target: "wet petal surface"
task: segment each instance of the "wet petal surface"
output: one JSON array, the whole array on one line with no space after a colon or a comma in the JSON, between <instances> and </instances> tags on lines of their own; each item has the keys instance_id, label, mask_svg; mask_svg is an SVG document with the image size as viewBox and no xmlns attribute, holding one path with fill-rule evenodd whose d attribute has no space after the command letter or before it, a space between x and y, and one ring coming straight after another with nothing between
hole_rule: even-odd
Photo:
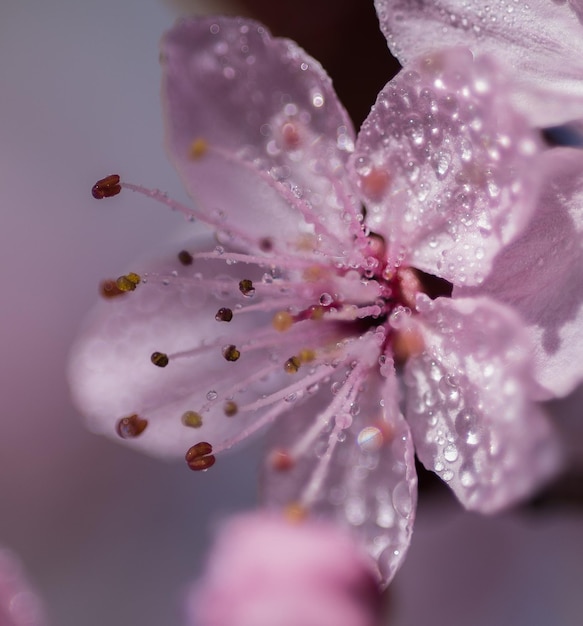
<instances>
[{"instance_id":1,"label":"wet petal surface","mask_svg":"<svg viewBox=\"0 0 583 626\"><path fill-rule=\"evenodd\" d=\"M379 21L392 51L404 65L418 55L425 54L442 46L468 46L475 54L488 53L495 54L513 76L511 98L535 126L555 125L583 117L583 27L581 23L582 7L579 1L530 0L523 2L469 0L463 3L456 0L375 0Z\"/></svg>"},{"instance_id":2,"label":"wet petal surface","mask_svg":"<svg viewBox=\"0 0 583 626\"><path fill-rule=\"evenodd\" d=\"M469 50L451 49L414 61L384 88L359 134L356 151L351 163L367 206L367 225L387 240L389 257L395 265L404 262L457 284L479 284L485 277L497 252L521 230L534 208L536 189L532 163L539 146L537 137L530 131L525 120L510 107L506 99L505 82L497 66L488 58L473 60Z\"/></svg>"},{"instance_id":3,"label":"wet petal surface","mask_svg":"<svg viewBox=\"0 0 583 626\"><path fill-rule=\"evenodd\" d=\"M529 392L532 388L529 339L520 328L521 322L511 310L485 298L451 300L440 298L433 302L422 296L417 306L424 310L422 331L426 346L425 351L407 364L407 419L413 435L416 453L427 469L435 471L451 488L466 508L490 514L513 504L530 493L557 469L558 451L550 426L539 405L530 400Z\"/></svg>"}]
</instances>

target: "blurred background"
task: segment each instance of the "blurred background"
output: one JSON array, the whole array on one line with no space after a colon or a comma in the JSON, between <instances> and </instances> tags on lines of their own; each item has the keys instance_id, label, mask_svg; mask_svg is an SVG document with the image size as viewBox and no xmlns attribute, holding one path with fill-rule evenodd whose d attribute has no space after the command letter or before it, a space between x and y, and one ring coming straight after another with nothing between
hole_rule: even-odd
<instances>
[{"instance_id":1,"label":"blurred background","mask_svg":"<svg viewBox=\"0 0 583 626\"><path fill-rule=\"evenodd\" d=\"M2 352L0 371L0 543L16 551L45 601L52 626L181 626L180 600L189 582L198 575L213 526L226 514L255 504L259 442L229 455L204 475L192 474L180 463L173 465L149 459L87 432L69 401L64 374L68 351L83 318L96 300L98 281L124 272L132 260L163 240L190 229L178 216L130 194L122 194L114 205L92 201L89 189L98 178L115 171L131 181L166 190L176 199L187 200L163 150L159 92L158 39L179 14L230 13L253 15L267 23L275 33L295 38L329 70L358 127L381 87L397 69L378 30L371 0L242 0L238 3L206 0L0 0L0 348ZM491 520L463 513L443 489L424 487L411 553L391 589L387 624L410 626L430 623L434 626L579 625L583 614L583 508L574 501L581 482L573 477L537 503ZM552 407L569 433L573 459L583 460L582 393Z\"/></svg>"}]
</instances>

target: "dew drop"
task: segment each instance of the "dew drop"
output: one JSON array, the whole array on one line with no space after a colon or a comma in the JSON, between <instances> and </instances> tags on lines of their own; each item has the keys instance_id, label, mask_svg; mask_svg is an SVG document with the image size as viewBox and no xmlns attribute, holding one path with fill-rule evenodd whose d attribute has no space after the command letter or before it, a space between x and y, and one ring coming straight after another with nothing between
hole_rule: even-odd
<instances>
[{"instance_id":1,"label":"dew drop","mask_svg":"<svg viewBox=\"0 0 583 626\"><path fill-rule=\"evenodd\" d=\"M458 414L455 420L455 428L457 432L464 441L470 445L474 445L478 444L480 438L479 421L479 416L472 410L464 407Z\"/></svg>"}]
</instances>

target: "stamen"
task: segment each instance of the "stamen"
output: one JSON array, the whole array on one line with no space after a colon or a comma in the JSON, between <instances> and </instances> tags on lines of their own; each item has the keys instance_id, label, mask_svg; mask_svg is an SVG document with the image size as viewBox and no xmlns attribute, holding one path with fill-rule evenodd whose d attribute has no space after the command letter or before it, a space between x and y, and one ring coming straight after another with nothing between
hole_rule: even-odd
<instances>
[{"instance_id":1,"label":"stamen","mask_svg":"<svg viewBox=\"0 0 583 626\"><path fill-rule=\"evenodd\" d=\"M100 199L112 197L120 193L122 188L120 184L120 179L119 175L114 174L99 180L92 188L92 196L96 199Z\"/></svg>"},{"instance_id":2,"label":"stamen","mask_svg":"<svg viewBox=\"0 0 583 626\"><path fill-rule=\"evenodd\" d=\"M283 472L288 471L294 467L295 461L288 451L281 449L276 449L271 452L268 458L268 462L272 469L278 472Z\"/></svg>"},{"instance_id":3,"label":"stamen","mask_svg":"<svg viewBox=\"0 0 583 626\"><path fill-rule=\"evenodd\" d=\"M238 411L238 405L234 401L230 400L225 403L225 404L223 408L224 414L228 417L232 417L236 415Z\"/></svg>"},{"instance_id":4,"label":"stamen","mask_svg":"<svg viewBox=\"0 0 583 626\"><path fill-rule=\"evenodd\" d=\"M255 293L255 289L251 280L247 279L244 279L239 282L239 289L242 294L247 297L252 297Z\"/></svg>"},{"instance_id":5,"label":"stamen","mask_svg":"<svg viewBox=\"0 0 583 626\"><path fill-rule=\"evenodd\" d=\"M291 374L297 373L301 365L300 359L296 356L291 356L284 364L284 372Z\"/></svg>"},{"instance_id":6,"label":"stamen","mask_svg":"<svg viewBox=\"0 0 583 626\"><path fill-rule=\"evenodd\" d=\"M198 428L202 426L203 422L202 416L198 413L193 411L186 411L181 418L183 425L193 428Z\"/></svg>"},{"instance_id":7,"label":"stamen","mask_svg":"<svg viewBox=\"0 0 583 626\"><path fill-rule=\"evenodd\" d=\"M284 332L288 330L293 325L294 319L290 313L286 311L279 311L273 316L272 324L274 329L280 332Z\"/></svg>"},{"instance_id":8,"label":"stamen","mask_svg":"<svg viewBox=\"0 0 583 626\"><path fill-rule=\"evenodd\" d=\"M294 523L298 523L304 521L308 515L308 509L299 502L291 502L285 507L284 511L284 515L288 521Z\"/></svg>"},{"instance_id":9,"label":"stamen","mask_svg":"<svg viewBox=\"0 0 583 626\"><path fill-rule=\"evenodd\" d=\"M215 464L216 458L211 454L213 450L212 446L207 442L200 442L190 447L185 456L185 459L189 468L194 471L200 471L208 469Z\"/></svg>"},{"instance_id":10,"label":"stamen","mask_svg":"<svg viewBox=\"0 0 583 626\"><path fill-rule=\"evenodd\" d=\"M316 358L316 354L314 350L307 348L302 348L297 355L301 363L307 363L312 362Z\"/></svg>"},{"instance_id":11,"label":"stamen","mask_svg":"<svg viewBox=\"0 0 583 626\"><path fill-rule=\"evenodd\" d=\"M198 160L206 154L208 150L208 144L206 140L202 138L196 138L191 144L189 151L189 155L192 160Z\"/></svg>"},{"instance_id":12,"label":"stamen","mask_svg":"<svg viewBox=\"0 0 583 626\"><path fill-rule=\"evenodd\" d=\"M227 345L223 350L223 355L226 360L230 362L235 362L240 358L241 354L239 350L237 349L235 345Z\"/></svg>"},{"instance_id":13,"label":"stamen","mask_svg":"<svg viewBox=\"0 0 583 626\"><path fill-rule=\"evenodd\" d=\"M217 312L215 316L215 320L223 322L229 322L232 320L233 316L233 311L229 308L221 307Z\"/></svg>"},{"instance_id":14,"label":"stamen","mask_svg":"<svg viewBox=\"0 0 583 626\"><path fill-rule=\"evenodd\" d=\"M169 362L169 358L167 354L159 352L154 352L151 356L151 362L158 367L163 368L167 366Z\"/></svg>"},{"instance_id":15,"label":"stamen","mask_svg":"<svg viewBox=\"0 0 583 626\"><path fill-rule=\"evenodd\" d=\"M117 421L116 427L116 431L119 436L124 439L129 439L137 437L145 430L148 425L148 420L141 418L136 414L133 414Z\"/></svg>"},{"instance_id":16,"label":"stamen","mask_svg":"<svg viewBox=\"0 0 583 626\"><path fill-rule=\"evenodd\" d=\"M102 297L109 299L124 295L125 292L118 288L115 281L110 279L106 279L100 283L99 288L99 292Z\"/></svg>"},{"instance_id":17,"label":"stamen","mask_svg":"<svg viewBox=\"0 0 583 626\"><path fill-rule=\"evenodd\" d=\"M192 265L193 261L193 257L191 253L186 250L183 250L178 253L177 257L180 263L184 266L188 266Z\"/></svg>"},{"instance_id":18,"label":"stamen","mask_svg":"<svg viewBox=\"0 0 583 626\"><path fill-rule=\"evenodd\" d=\"M141 277L137 273L131 272L126 275L121 276L115 280L116 287L122 292L134 291L139 283L141 282Z\"/></svg>"}]
</instances>

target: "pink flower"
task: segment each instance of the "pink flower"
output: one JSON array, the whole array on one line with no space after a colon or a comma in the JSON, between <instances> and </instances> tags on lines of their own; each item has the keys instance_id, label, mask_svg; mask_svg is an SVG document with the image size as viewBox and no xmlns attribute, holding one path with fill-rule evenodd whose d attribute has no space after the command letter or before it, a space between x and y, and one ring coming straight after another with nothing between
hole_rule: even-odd
<instances>
[{"instance_id":1,"label":"pink flower","mask_svg":"<svg viewBox=\"0 0 583 626\"><path fill-rule=\"evenodd\" d=\"M0 626L45 626L44 610L39 599L26 580L20 564L16 557L8 549L0 548Z\"/></svg>"},{"instance_id":2,"label":"pink flower","mask_svg":"<svg viewBox=\"0 0 583 626\"><path fill-rule=\"evenodd\" d=\"M404 557L412 531L416 502L414 455L446 481L466 508L492 513L526 496L554 471L557 454L547 421L534 399L544 395L532 363L533 341L517 311L487 295L495 281L512 294L522 289L498 263L506 248L528 225L540 195L546 205L563 201L549 183L539 195L539 182L557 173L546 167L537 134L507 100L507 86L494 61L457 48L418 58L384 88L357 138L321 66L290 41L272 38L261 25L241 19L207 18L178 24L162 41L168 150L196 206L192 209L130 184L121 185L156 197L191 219L199 219L216 229L216 239L205 235L170 259L143 264L140 273L121 276L112 292L122 294L102 303L74 349L69 371L74 398L95 431L124 438L128 444L160 456L184 455L191 469L208 469L219 453L279 418L265 472L264 495L270 505L292 504L342 520L357 531L378 563L382 581L389 581ZM118 180L112 177L94 188L96 196L117 194Z\"/></svg>"},{"instance_id":3,"label":"pink flower","mask_svg":"<svg viewBox=\"0 0 583 626\"><path fill-rule=\"evenodd\" d=\"M381 603L372 563L350 536L333 525L322 522L292 521L279 515L252 513L233 518L221 528L202 579L188 597L188 624L195 626L372 626L379 623Z\"/></svg>"}]
</instances>

